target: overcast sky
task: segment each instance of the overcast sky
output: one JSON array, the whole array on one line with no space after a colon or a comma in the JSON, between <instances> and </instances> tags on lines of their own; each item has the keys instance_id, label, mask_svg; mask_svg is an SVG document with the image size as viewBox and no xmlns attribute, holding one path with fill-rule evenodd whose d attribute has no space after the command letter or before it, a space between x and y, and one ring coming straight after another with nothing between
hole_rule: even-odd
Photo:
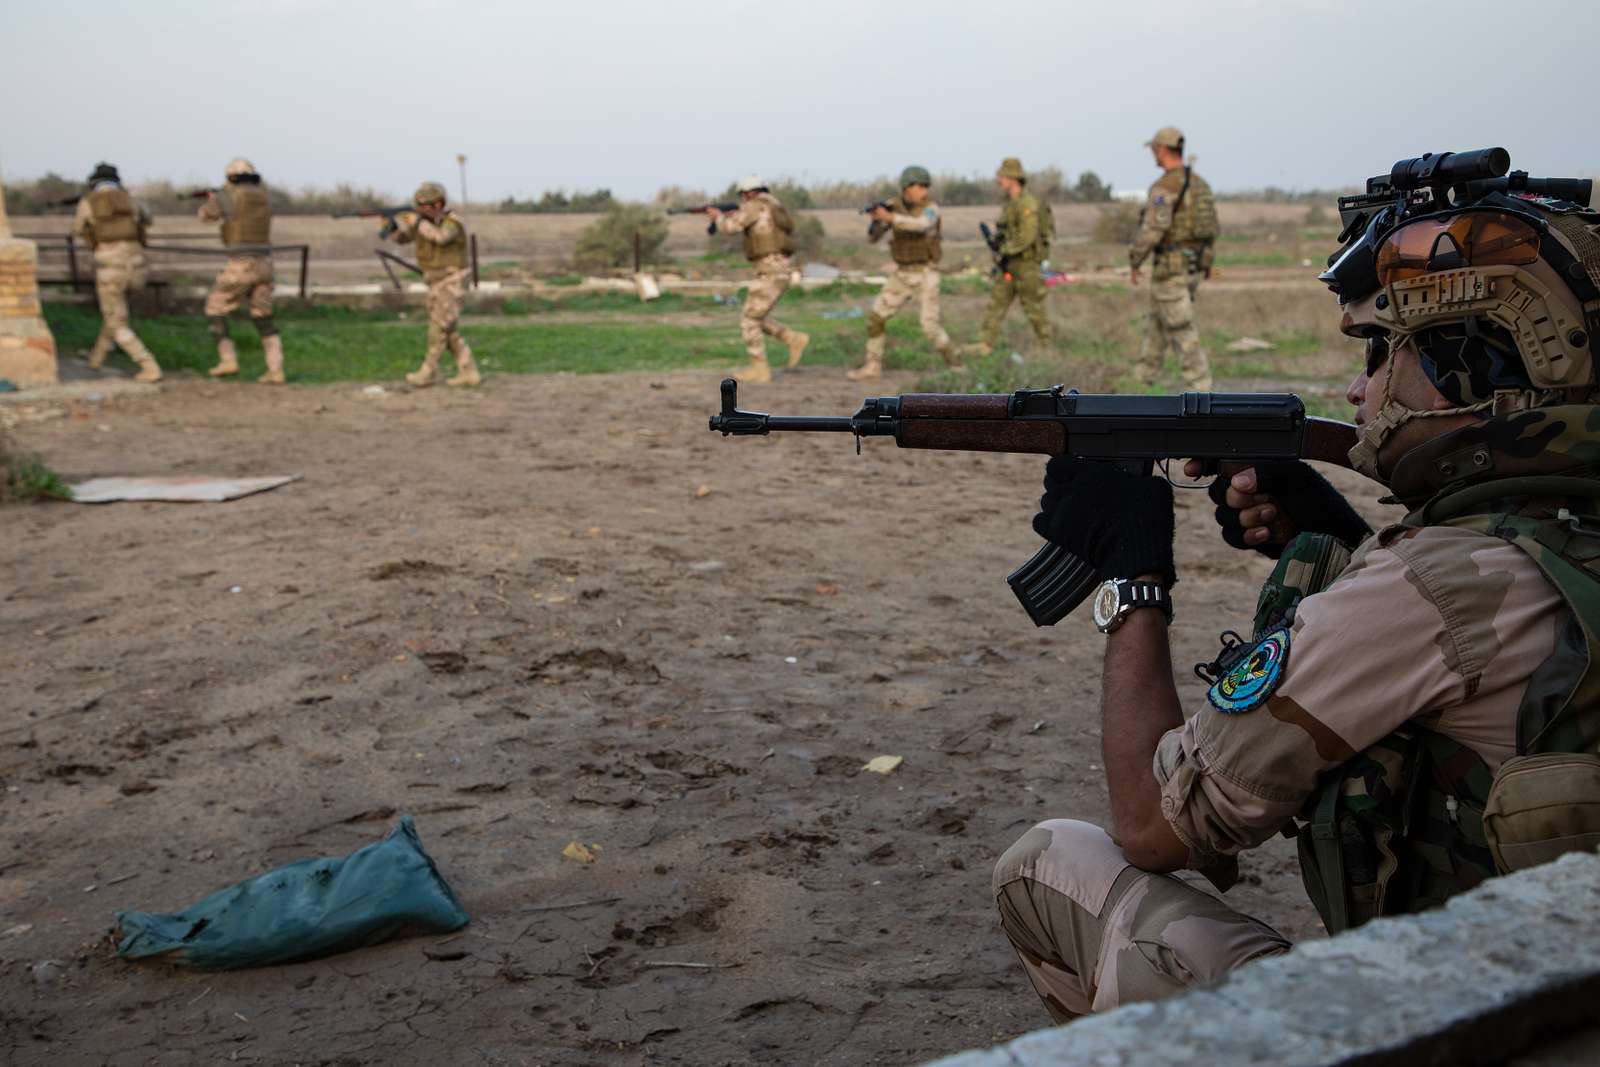
<instances>
[{"instance_id":1,"label":"overcast sky","mask_svg":"<svg viewBox=\"0 0 1600 1067\"><path fill-rule=\"evenodd\" d=\"M641 199L668 183L717 190L745 171L810 180L875 177L916 161L935 171L990 174L1003 156L1097 173L1120 188L1144 187L1155 174L1143 144L1159 125L1181 125L1202 171L1218 189L1355 185L1405 155L1504 144L1517 166L1550 176L1600 174L1600 124L1590 84L1600 20L1594 0L1453 1L1446 4L1373 0L1058 0L1054 3L679 0L560 3L498 0L156 0L128 2L7 0L0 21L0 167L14 179L54 170L80 178L104 157L132 180L217 181L228 157L247 155L270 182L295 186L346 181L404 194L429 177L459 189L454 155L465 152L472 200L596 186Z\"/></svg>"}]
</instances>

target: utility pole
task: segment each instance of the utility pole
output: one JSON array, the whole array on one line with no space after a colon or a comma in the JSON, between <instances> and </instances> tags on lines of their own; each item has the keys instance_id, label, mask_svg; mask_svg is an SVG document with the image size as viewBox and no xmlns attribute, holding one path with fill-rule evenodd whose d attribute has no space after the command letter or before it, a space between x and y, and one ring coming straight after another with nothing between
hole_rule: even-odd
<instances>
[{"instance_id":1,"label":"utility pole","mask_svg":"<svg viewBox=\"0 0 1600 1067\"><path fill-rule=\"evenodd\" d=\"M467 207L466 165L467 159L466 155L458 153L456 157L460 174L461 200L462 210L465 211Z\"/></svg>"}]
</instances>

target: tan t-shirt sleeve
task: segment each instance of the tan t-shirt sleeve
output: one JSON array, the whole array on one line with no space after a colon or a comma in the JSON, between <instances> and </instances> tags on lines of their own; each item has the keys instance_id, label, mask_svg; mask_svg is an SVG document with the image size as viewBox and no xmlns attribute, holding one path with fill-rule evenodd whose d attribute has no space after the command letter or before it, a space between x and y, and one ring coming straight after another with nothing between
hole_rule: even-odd
<instances>
[{"instance_id":1,"label":"tan t-shirt sleeve","mask_svg":"<svg viewBox=\"0 0 1600 1067\"><path fill-rule=\"evenodd\" d=\"M1531 672L1550 654L1565 605L1534 563L1516 547L1469 531L1430 527L1381 547L1369 541L1338 582L1301 603L1289 636L1281 681L1262 706L1230 714L1207 704L1159 744L1153 768L1161 787L1163 814L1197 859L1253 847L1271 837L1305 804L1320 777L1413 718L1474 748L1493 768L1514 749L1516 712Z\"/></svg>"}]
</instances>

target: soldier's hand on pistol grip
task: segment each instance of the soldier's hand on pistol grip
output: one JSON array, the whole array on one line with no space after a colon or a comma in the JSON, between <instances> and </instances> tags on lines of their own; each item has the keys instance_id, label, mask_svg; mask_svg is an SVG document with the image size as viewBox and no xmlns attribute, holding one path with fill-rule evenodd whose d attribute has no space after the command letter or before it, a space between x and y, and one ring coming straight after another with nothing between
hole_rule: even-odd
<instances>
[{"instance_id":1,"label":"soldier's hand on pistol grip","mask_svg":"<svg viewBox=\"0 0 1600 1067\"><path fill-rule=\"evenodd\" d=\"M1104 462L1057 456L1047 464L1039 511L1031 524L1038 535L1063 547L1096 568L1103 578L1133 578L1154 573L1168 588L1177 581L1173 559L1174 519L1172 486L1163 478L1130 474Z\"/></svg>"},{"instance_id":2,"label":"soldier's hand on pistol grip","mask_svg":"<svg viewBox=\"0 0 1600 1067\"><path fill-rule=\"evenodd\" d=\"M1226 543L1237 549L1250 549L1277 560L1287 544L1298 532L1328 533L1353 548L1373 532L1342 495L1316 471L1303 461L1275 461L1242 468L1224 464L1223 473L1214 480L1207 493L1216 506L1214 514ZM1191 461L1185 470L1198 475L1199 467Z\"/></svg>"},{"instance_id":3,"label":"soldier's hand on pistol grip","mask_svg":"<svg viewBox=\"0 0 1600 1067\"><path fill-rule=\"evenodd\" d=\"M1130 268L1130 285L1137 286L1140 281L1140 268L1135 266Z\"/></svg>"}]
</instances>

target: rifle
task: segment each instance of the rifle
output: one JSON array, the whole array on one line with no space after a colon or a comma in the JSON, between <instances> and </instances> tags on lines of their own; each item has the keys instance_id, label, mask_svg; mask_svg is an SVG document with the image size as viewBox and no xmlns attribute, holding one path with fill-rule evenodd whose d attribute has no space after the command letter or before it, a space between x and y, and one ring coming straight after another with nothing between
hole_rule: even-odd
<instances>
[{"instance_id":1,"label":"rifle","mask_svg":"<svg viewBox=\"0 0 1600 1067\"><path fill-rule=\"evenodd\" d=\"M336 219L347 218L383 218L385 223L378 233L379 240L386 239L400 227L396 217L403 213L416 211L415 207L407 206L373 208L350 211L334 212L331 217Z\"/></svg>"},{"instance_id":2,"label":"rifle","mask_svg":"<svg viewBox=\"0 0 1600 1067\"><path fill-rule=\"evenodd\" d=\"M48 206L57 207L74 207L83 199L82 195L74 195L67 197L48 201Z\"/></svg>"},{"instance_id":3,"label":"rifle","mask_svg":"<svg viewBox=\"0 0 1600 1067\"><path fill-rule=\"evenodd\" d=\"M979 229L984 242L989 248L993 256L994 264L991 273L992 277L1009 277L1009 271L1006 257L1001 252L1004 235L1004 223L997 223L992 231L988 223L979 223Z\"/></svg>"},{"instance_id":4,"label":"rifle","mask_svg":"<svg viewBox=\"0 0 1600 1067\"><path fill-rule=\"evenodd\" d=\"M220 191L218 188L200 188L187 191L177 194L177 199L182 200L203 200Z\"/></svg>"},{"instance_id":5,"label":"rifle","mask_svg":"<svg viewBox=\"0 0 1600 1067\"><path fill-rule=\"evenodd\" d=\"M850 433L859 453L861 437L889 436L902 448L1064 455L1108 463L1132 474L1148 475L1171 459L1197 459L1206 475L1218 475L1221 463L1309 459L1350 467L1348 453L1358 438L1354 425L1307 416L1301 398L1290 393L1188 393L1162 396L1081 394L1063 387L992 394L910 394L869 399L850 417L777 416L737 409L737 382L727 378L721 382L721 411L710 417L709 429L726 435L749 436L791 431ZM1104 579L1094 568L1059 545L1048 543L1006 580L1036 626L1051 626L1076 608Z\"/></svg>"},{"instance_id":6,"label":"rifle","mask_svg":"<svg viewBox=\"0 0 1600 1067\"><path fill-rule=\"evenodd\" d=\"M738 202L723 202L721 203L709 203L697 206L672 208L667 210L667 215L692 214L707 214L713 207L724 213L730 213L738 210L740 206ZM715 235L717 231L715 220L708 220L707 235Z\"/></svg>"},{"instance_id":7,"label":"rifle","mask_svg":"<svg viewBox=\"0 0 1600 1067\"><path fill-rule=\"evenodd\" d=\"M880 208L887 210L892 210L892 205L888 197L871 202L859 210L861 214L871 215ZM881 238L882 234L892 227L874 220L869 223L868 234L869 241L875 242Z\"/></svg>"}]
</instances>

